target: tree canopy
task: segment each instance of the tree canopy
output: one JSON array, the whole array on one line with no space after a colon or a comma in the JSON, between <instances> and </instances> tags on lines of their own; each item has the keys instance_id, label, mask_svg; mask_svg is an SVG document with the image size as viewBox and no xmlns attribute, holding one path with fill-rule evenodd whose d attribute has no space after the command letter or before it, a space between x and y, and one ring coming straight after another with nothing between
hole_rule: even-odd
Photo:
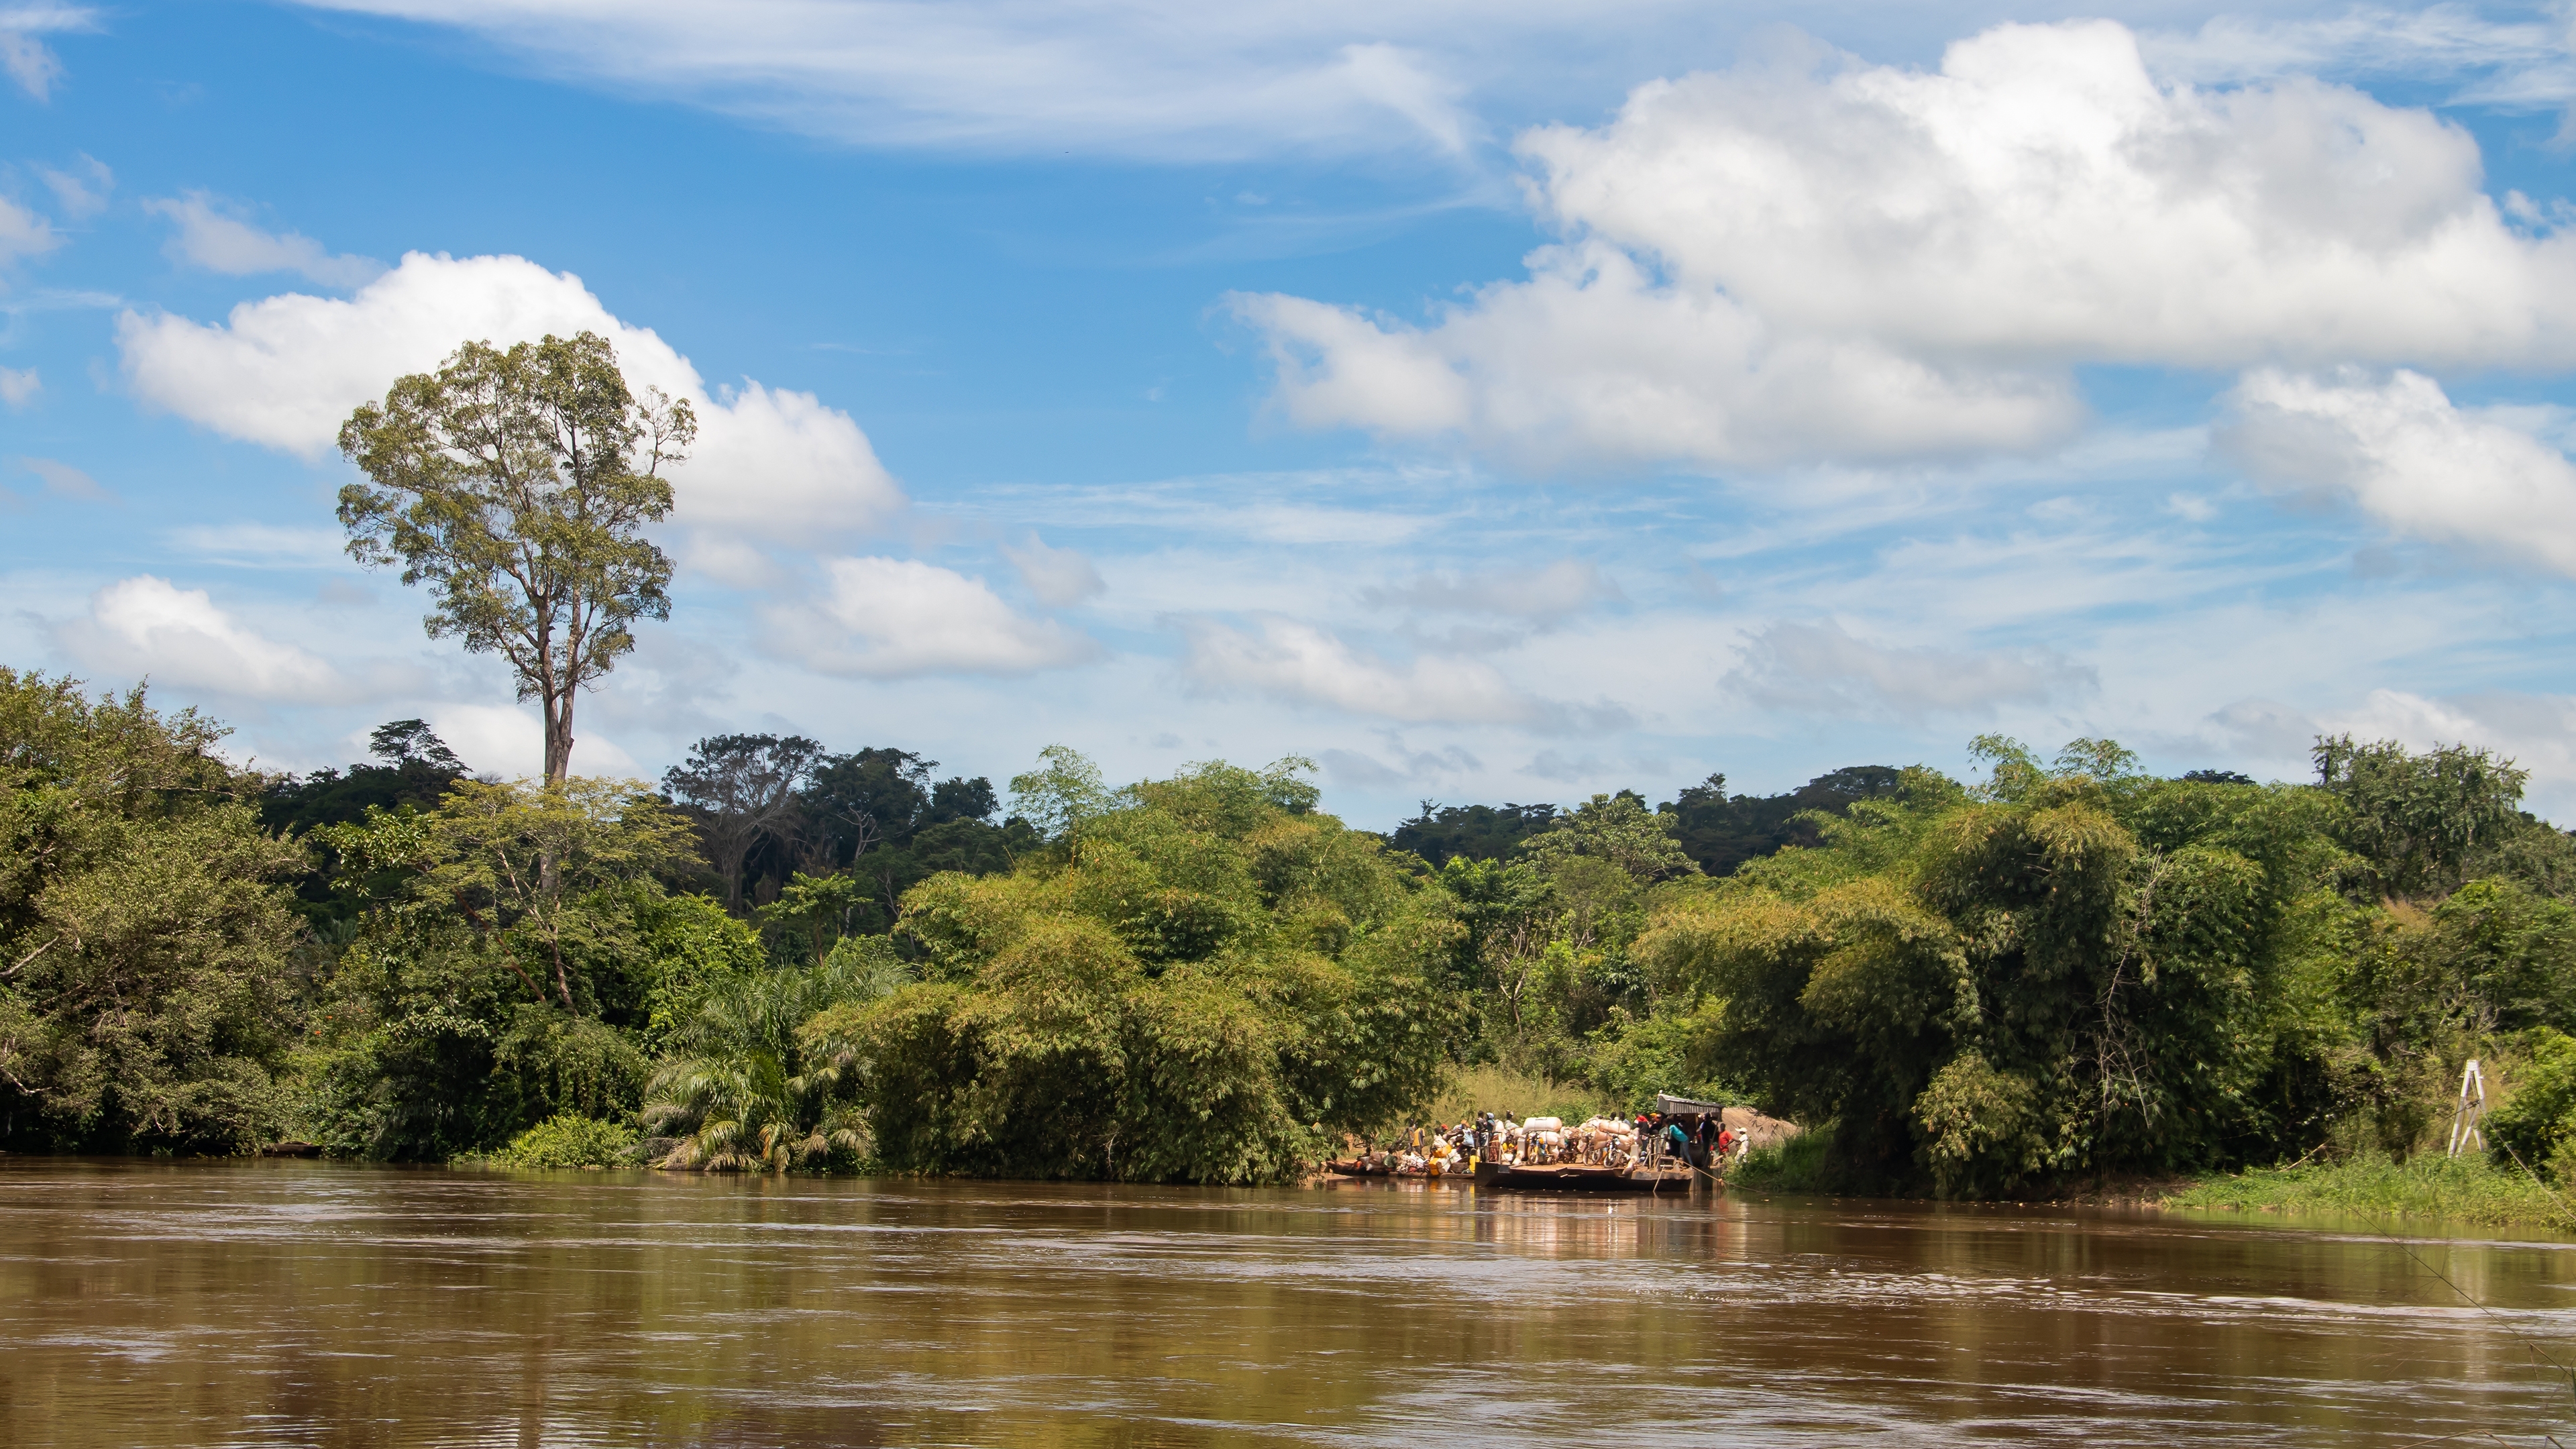
<instances>
[{"instance_id":1,"label":"tree canopy","mask_svg":"<svg viewBox=\"0 0 2576 1449\"><path fill-rule=\"evenodd\" d=\"M348 769L265 777L225 762L213 722L36 674L0 674L0 1150L245 1151L290 1134L355 1157L563 1164L617 1155L703 1169L932 1172L1238 1183L1288 1180L1341 1140L1419 1112L1466 1070L1627 1111L1663 1092L1759 1106L1813 1128L1814 1187L1981 1196L2048 1190L2090 1173L2203 1171L2308 1156L2403 1155L2439 1138L2461 1058L2477 1055L2504 1090L2495 1139L2565 1179L2576 1159L2576 841L2521 809L2524 771L2488 750L2320 738L2312 782L2262 785L2218 768L2162 779L2116 740L2081 738L2048 755L1998 735L1972 741L1976 777L1853 766L1774 797L1729 796L1719 775L1663 804L1620 790L1564 806L1427 807L1387 840L1326 815L1309 760L1201 765L1119 786L1069 746L1051 746L1003 792L893 745L838 752L798 735L711 736L664 782L474 778L422 720L390 721Z\"/></svg>"},{"instance_id":2,"label":"tree canopy","mask_svg":"<svg viewBox=\"0 0 2576 1449\"><path fill-rule=\"evenodd\" d=\"M259 778L225 763L214 751L225 730L192 712L158 713L139 686L121 696L88 700L74 681L0 668L0 1146L24 1149L244 1151L276 1138L292 1113L283 1077L301 1008L289 957L299 930L285 883L305 867L304 850L261 829Z\"/></svg>"},{"instance_id":3,"label":"tree canopy","mask_svg":"<svg viewBox=\"0 0 2576 1449\"><path fill-rule=\"evenodd\" d=\"M805 1032L856 1076L882 1160L903 1168L1021 1176L1236 1182L1281 1181L1317 1157L1332 1132L1379 1127L1420 1100L1436 1082L1453 1022L1438 970L1461 933L1444 894L1390 860L1378 838L1320 814L1301 759L1256 772L1214 762L1110 795L1087 760L1058 749L1036 778L1013 782L1022 801L1047 788L1064 804L1045 813L1058 836L1004 875L939 874L908 893L899 929L923 950L922 979L874 1002L827 1010Z\"/></svg>"}]
</instances>

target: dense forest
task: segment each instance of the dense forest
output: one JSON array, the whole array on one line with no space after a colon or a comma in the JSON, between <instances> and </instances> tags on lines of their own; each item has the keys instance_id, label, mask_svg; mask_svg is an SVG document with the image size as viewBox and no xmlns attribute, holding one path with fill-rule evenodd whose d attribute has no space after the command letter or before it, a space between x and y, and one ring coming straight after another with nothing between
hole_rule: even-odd
<instances>
[{"instance_id":1,"label":"dense forest","mask_svg":"<svg viewBox=\"0 0 2576 1449\"><path fill-rule=\"evenodd\" d=\"M2499 1142L2554 1176L2576 1164L2576 842L2520 809L2524 773L2488 751L2320 739L2312 781L2262 785L2223 770L2159 779L2113 742L2077 741L2049 760L1998 737L1978 740L1979 779L1873 765L1836 770L1781 796L1728 795L1721 775L1659 804L1631 791L1560 805L1436 805L1381 836L1328 815L1301 759L1250 770L1216 761L1119 787L1061 747L1000 789L908 751L760 734L707 738L660 782L476 776L418 719L376 730L371 761L295 777L231 766L216 722L61 678L0 670L0 1146L15 1152L243 1153L294 1140L346 1157L1251 1182L1291 1179L1343 1137L1403 1121L1461 1068L1487 1064L1637 1104L1661 1090L1744 1101L1808 1122L1839 1186L1988 1196L2108 1171L2190 1171L2311 1156L2405 1155L2438 1137L2462 1058L2483 1055L2515 1090L2497 1117Z\"/></svg>"}]
</instances>

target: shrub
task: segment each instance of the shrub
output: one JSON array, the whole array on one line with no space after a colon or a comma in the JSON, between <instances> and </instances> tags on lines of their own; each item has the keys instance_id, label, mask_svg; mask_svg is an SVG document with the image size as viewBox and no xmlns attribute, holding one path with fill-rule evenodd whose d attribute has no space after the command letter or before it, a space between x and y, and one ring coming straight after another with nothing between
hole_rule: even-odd
<instances>
[{"instance_id":1,"label":"shrub","mask_svg":"<svg viewBox=\"0 0 2576 1449\"><path fill-rule=\"evenodd\" d=\"M556 1115L518 1134L508 1145L488 1157L493 1165L517 1168L600 1168L629 1165L638 1139L635 1129L622 1123L595 1119L568 1112Z\"/></svg>"}]
</instances>

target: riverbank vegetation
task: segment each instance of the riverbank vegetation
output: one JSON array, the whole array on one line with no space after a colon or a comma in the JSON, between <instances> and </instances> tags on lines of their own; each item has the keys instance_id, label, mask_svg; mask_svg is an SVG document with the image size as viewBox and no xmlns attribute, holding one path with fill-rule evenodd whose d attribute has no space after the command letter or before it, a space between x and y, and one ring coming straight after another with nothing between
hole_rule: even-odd
<instances>
[{"instance_id":1,"label":"riverbank vegetation","mask_svg":"<svg viewBox=\"0 0 2576 1449\"><path fill-rule=\"evenodd\" d=\"M289 1137L353 1158L573 1164L602 1157L728 1170L873 1170L1223 1182L1286 1181L1342 1140L1417 1116L1634 1110L1660 1091L1755 1104L1815 1129L1753 1177L1835 1191L2026 1195L2105 1174L2206 1175L2208 1200L2286 1205L2350 1192L2451 1192L2463 1171L2412 1160L2443 1131L2462 1059L2480 1056L2500 1104L2489 1131L2555 1193L2576 1163L2576 847L2519 808L2522 773L2485 751L2320 740L2314 783L2263 785L2217 771L2157 779L2114 743L2080 740L2046 762L2011 740L1979 740L1980 778L1874 766L1839 769L1780 797L1729 796L1719 776L1660 805L1630 791L1557 805L1435 806L1381 837L1330 816L1302 760L1251 769L1215 762L1115 788L1073 750L1055 749L1003 791L895 747L838 752L802 737L714 736L660 783L478 778L417 720L377 731L372 762L295 778L225 764L213 721L0 669L0 1145L12 1151L242 1152Z\"/></svg>"},{"instance_id":2,"label":"riverbank vegetation","mask_svg":"<svg viewBox=\"0 0 2576 1449\"><path fill-rule=\"evenodd\" d=\"M2576 1202L2565 1192L2512 1164L2473 1151L2455 1159L2438 1150L2422 1152L2401 1163L2376 1152L2337 1162L2254 1169L2211 1177L2156 1199L2157 1206L2295 1215L2335 1215L2382 1220L2397 1218L2441 1220L2485 1226L2541 1226L2576 1229Z\"/></svg>"}]
</instances>

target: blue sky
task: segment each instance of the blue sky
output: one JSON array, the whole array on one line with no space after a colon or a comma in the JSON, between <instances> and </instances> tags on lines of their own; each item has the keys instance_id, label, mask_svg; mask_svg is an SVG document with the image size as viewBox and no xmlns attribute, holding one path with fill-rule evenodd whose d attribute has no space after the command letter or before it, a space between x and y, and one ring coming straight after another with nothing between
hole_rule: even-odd
<instances>
[{"instance_id":1,"label":"blue sky","mask_svg":"<svg viewBox=\"0 0 2576 1449\"><path fill-rule=\"evenodd\" d=\"M538 729L497 668L421 637L422 600L337 553L335 419L467 338L609 329L633 372L701 399L710 420L665 541L681 562L675 613L580 710L577 770L656 775L702 733L794 729L841 748L897 744L999 780L1062 741L1128 779L1207 758L1317 757L1331 808L1383 828L1421 800L1567 800L1627 785L1661 798L1713 771L1765 792L1851 762L1964 765L1972 735L2117 736L2157 766L2296 778L2317 731L2497 745L2530 766L2540 807L2576 819L2567 586L2576 569L2576 238L2570 238L2571 16L2563 8L2134 5L2069 14L1991 6L1608 4L1062 4L439 0L95 6L0 3L0 660L203 706L266 768L345 763L385 718L428 716L477 769L533 771Z\"/></svg>"}]
</instances>

